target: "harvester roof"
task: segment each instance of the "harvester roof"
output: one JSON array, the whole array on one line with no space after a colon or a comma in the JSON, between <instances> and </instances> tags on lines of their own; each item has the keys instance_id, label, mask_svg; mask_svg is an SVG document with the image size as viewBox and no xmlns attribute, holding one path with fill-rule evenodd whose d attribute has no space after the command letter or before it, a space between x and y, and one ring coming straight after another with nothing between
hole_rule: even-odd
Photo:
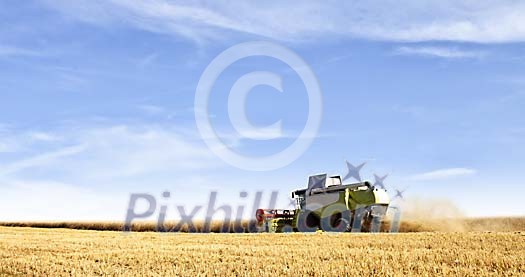
<instances>
[{"instance_id":1,"label":"harvester roof","mask_svg":"<svg viewBox=\"0 0 525 277\"><path fill-rule=\"evenodd\" d=\"M294 198L297 196L306 196L314 194L325 193L337 192L342 191L348 188L355 189L366 186L367 187L371 187L371 185L368 181L356 183L348 184L342 184L341 177L339 176L335 176L327 177L327 174L321 174L317 175L309 176L308 188L304 189L297 190L292 192L292 197Z\"/></svg>"}]
</instances>

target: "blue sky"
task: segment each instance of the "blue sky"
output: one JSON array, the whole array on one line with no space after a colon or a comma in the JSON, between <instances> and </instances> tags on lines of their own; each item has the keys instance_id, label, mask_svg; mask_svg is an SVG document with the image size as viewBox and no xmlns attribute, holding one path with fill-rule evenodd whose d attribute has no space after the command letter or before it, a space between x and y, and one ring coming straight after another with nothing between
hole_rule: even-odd
<instances>
[{"instance_id":1,"label":"blue sky","mask_svg":"<svg viewBox=\"0 0 525 277\"><path fill-rule=\"evenodd\" d=\"M407 188L406 197L423 201L445 200L467 216L525 215L525 207L521 202L525 191L522 174L525 167L525 119L523 109L525 102L525 4L512 1L429 1L418 5L412 1L350 2L342 5L331 1L296 4L217 1L208 2L115 0L108 1L25 1L16 5L0 3L0 220L26 220L123 219L130 192L145 192L157 195L168 189L173 195L170 204L203 205L212 189L219 191L219 198L223 203L246 204L250 201L238 197L240 191L248 191L251 198L256 190L280 190L279 204L286 207L288 192L306 185L307 176L316 173L345 174L345 160L355 163L368 162L361 174L373 182L373 174L390 174L385 183L391 190ZM210 151L197 130L195 116L194 102L196 86L203 71L218 54L235 44L262 40L284 45L302 57L316 74L322 89L324 110L320 130L312 145L298 160L283 168L267 172L246 171L228 165ZM223 72L214 87L208 112L214 128L231 148L246 155L263 156L282 150L292 143L304 126L308 112L308 102L304 86L295 72L278 60L261 57L250 57L239 61ZM257 87L248 95L246 107L248 118L256 125L265 126L282 119L284 132L279 139L260 141L242 138L232 127L227 111L228 93L235 80L248 72L266 70L283 75L283 94L269 87Z\"/></svg>"}]
</instances>

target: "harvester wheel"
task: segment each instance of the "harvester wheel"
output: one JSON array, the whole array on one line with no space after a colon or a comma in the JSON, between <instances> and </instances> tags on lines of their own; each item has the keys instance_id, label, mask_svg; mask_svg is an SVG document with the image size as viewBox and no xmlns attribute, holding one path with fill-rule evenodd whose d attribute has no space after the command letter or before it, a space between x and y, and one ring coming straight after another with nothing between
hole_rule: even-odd
<instances>
[{"instance_id":1,"label":"harvester wheel","mask_svg":"<svg viewBox=\"0 0 525 277\"><path fill-rule=\"evenodd\" d=\"M349 220L343 217L341 213L337 213L332 215L330 219L331 229L330 231L342 232L346 232L351 230L351 226Z\"/></svg>"},{"instance_id":2,"label":"harvester wheel","mask_svg":"<svg viewBox=\"0 0 525 277\"><path fill-rule=\"evenodd\" d=\"M297 227L298 231L303 232L315 232L320 225L320 221L318 217L311 211L307 210L303 210L299 213L298 218Z\"/></svg>"},{"instance_id":3,"label":"harvester wheel","mask_svg":"<svg viewBox=\"0 0 525 277\"><path fill-rule=\"evenodd\" d=\"M347 232L351 231L351 225L349 220L344 218L339 218L336 222L334 226L337 228L340 228L336 226L341 226L341 230L344 230L341 232Z\"/></svg>"},{"instance_id":4,"label":"harvester wheel","mask_svg":"<svg viewBox=\"0 0 525 277\"><path fill-rule=\"evenodd\" d=\"M362 219L361 231L364 232L371 232L372 228L372 223L373 225L374 218L372 215L368 214Z\"/></svg>"}]
</instances>

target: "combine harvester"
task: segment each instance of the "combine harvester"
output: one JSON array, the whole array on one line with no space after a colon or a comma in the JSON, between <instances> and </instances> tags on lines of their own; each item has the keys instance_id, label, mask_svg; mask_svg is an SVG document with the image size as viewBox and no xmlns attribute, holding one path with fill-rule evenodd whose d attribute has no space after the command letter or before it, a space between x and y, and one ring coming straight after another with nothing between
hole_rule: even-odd
<instances>
[{"instance_id":1,"label":"combine harvester","mask_svg":"<svg viewBox=\"0 0 525 277\"><path fill-rule=\"evenodd\" d=\"M256 218L260 232L290 232L294 231L305 232L314 232L318 230L337 232L350 231L354 232L367 231L378 232L382 219L386 214L390 200L386 190L375 187L366 181L352 184L343 184L340 176L328 177L324 174L309 177L308 188L293 191L292 196L296 201L296 210L270 209L257 209Z\"/></svg>"}]
</instances>

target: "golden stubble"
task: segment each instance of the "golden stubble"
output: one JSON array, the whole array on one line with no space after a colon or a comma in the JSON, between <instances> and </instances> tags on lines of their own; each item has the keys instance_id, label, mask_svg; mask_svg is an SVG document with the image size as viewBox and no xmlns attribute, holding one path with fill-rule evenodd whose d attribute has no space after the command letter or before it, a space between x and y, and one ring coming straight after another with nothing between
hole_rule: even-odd
<instances>
[{"instance_id":1,"label":"golden stubble","mask_svg":"<svg viewBox=\"0 0 525 277\"><path fill-rule=\"evenodd\" d=\"M203 276L207 275L226 276L342 276L387 275L391 276L412 275L525 275L525 234L521 232L431 232L386 234L323 233L257 234L198 234L139 232L128 233L107 231L6 227L0 227L0 275L68 276L72 275L105 276L128 276L135 275L158 276Z\"/></svg>"}]
</instances>

